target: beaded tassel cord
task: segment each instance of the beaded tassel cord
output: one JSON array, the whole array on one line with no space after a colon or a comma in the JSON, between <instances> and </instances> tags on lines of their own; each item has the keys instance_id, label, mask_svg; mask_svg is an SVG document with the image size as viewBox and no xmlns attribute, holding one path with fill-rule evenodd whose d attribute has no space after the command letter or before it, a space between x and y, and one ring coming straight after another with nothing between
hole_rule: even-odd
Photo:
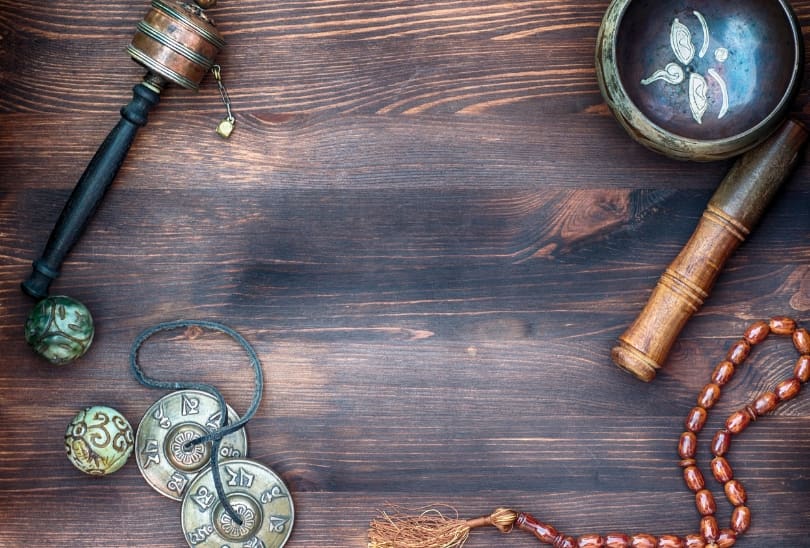
<instances>
[{"instance_id":1,"label":"beaded tassel cord","mask_svg":"<svg viewBox=\"0 0 810 548\"><path fill-rule=\"evenodd\" d=\"M506 509L498 509L490 515L470 520L446 517L435 509L428 509L416 516L384 513L372 522L368 534L368 548L458 548L464 545L472 529L491 526L506 534L516 528L532 534L542 543L558 548L730 548L751 525L751 511L746 505L747 497L744 487L735 477L726 457L733 437L743 432L751 422L776 409L778 405L797 396L802 386L810 380L810 333L790 318L776 317L767 322L763 321L753 323L729 350L725 358L716 367L685 421L686 430L679 438L678 452L686 486L695 494L696 507L701 517L698 533L684 536L616 533L569 536L525 513ZM729 416L724 427L715 434L712 443L711 471L716 480L723 485L726 497L734 508L728 528L721 528L715 516L716 503L696 462L697 436L706 423L708 412L719 400L722 387L729 382L735 371L750 354L752 347L764 341L770 333L791 337L795 347L800 354L791 377L779 383L774 390L763 393L749 404Z\"/></svg>"}]
</instances>

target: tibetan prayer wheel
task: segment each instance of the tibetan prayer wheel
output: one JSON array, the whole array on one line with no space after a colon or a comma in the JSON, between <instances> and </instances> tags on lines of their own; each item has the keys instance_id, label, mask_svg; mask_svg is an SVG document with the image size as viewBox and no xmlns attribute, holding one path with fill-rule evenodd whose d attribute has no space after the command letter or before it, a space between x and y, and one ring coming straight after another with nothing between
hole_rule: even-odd
<instances>
[{"instance_id":1,"label":"tibetan prayer wheel","mask_svg":"<svg viewBox=\"0 0 810 548\"><path fill-rule=\"evenodd\" d=\"M41 257L34 262L31 276L21 284L24 292L38 299L47 298L51 282L60 274L61 266L70 249L75 245L117 174L133 142L138 129L146 124L149 111L158 103L160 94L166 84L173 83L185 88L196 90L204 77L213 67L216 56L225 44L213 22L204 12L202 6L209 7L214 3L201 0L196 4L171 0L153 0L149 12L139 24L128 50L131 57L148 71L143 81L134 87L132 101L121 109L121 119L109 134L92 159L76 185L52 232Z\"/></svg>"},{"instance_id":2,"label":"tibetan prayer wheel","mask_svg":"<svg viewBox=\"0 0 810 548\"><path fill-rule=\"evenodd\" d=\"M225 47L225 42L210 19L199 6L170 0L153 0L151 9L137 26L137 30L127 50L134 60L161 77L184 88L196 90L204 77L214 64L217 54Z\"/></svg>"},{"instance_id":3,"label":"tibetan prayer wheel","mask_svg":"<svg viewBox=\"0 0 810 548\"><path fill-rule=\"evenodd\" d=\"M800 151L809 134L797 121L784 121L801 84L804 61L804 41L796 18L787 1L739 0L614 0L606 11L597 40L596 66L600 89L610 110L634 140L655 151L680 160L706 161L740 157L711 200L693 236L665 272L640 315L621 336L611 355L617 365L645 381L653 380L688 319L703 305L726 260L751 232L773 196L801 156Z\"/></svg>"},{"instance_id":4,"label":"tibetan prayer wheel","mask_svg":"<svg viewBox=\"0 0 810 548\"><path fill-rule=\"evenodd\" d=\"M172 0L153 0L149 11L139 24L127 52L134 60L148 70L142 82L133 87L133 100L121 109L121 118L99 148L74 188L51 233L41 257L34 261L32 274L22 284L23 291L36 299L46 299L51 283L59 276L62 263L71 249L78 241L121 167L140 127L146 124L149 111L157 104L163 89L169 82L188 89L197 90L201 81L210 70L214 73L228 111L228 117L222 121L217 131L226 138L233 128L229 99L219 78L219 67L213 64L217 55L226 43L202 8L214 6L215 0L199 0L195 3Z\"/></svg>"}]
</instances>

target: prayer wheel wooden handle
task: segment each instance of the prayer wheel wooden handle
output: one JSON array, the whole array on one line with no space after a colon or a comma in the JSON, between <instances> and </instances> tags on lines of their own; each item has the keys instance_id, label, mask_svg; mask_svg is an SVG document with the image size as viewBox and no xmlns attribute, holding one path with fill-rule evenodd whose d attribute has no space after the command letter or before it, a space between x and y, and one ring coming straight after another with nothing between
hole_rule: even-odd
<instances>
[{"instance_id":1,"label":"prayer wheel wooden handle","mask_svg":"<svg viewBox=\"0 0 810 548\"><path fill-rule=\"evenodd\" d=\"M42 256L33 263L32 273L22 284L23 292L40 300L48 295L50 284L60 273L61 265L70 250L79 239L90 219L114 180L132 144L138 129L146 124L148 112L159 100L159 93L152 87L142 83L133 87L133 100L121 109L121 119L108 135L88 165L72 192L49 238Z\"/></svg>"},{"instance_id":2,"label":"prayer wheel wooden handle","mask_svg":"<svg viewBox=\"0 0 810 548\"><path fill-rule=\"evenodd\" d=\"M663 274L644 308L634 322L619 338L618 343L612 350L612 359L620 367L646 382L653 380L666 359L671 348L687 321L704 303L725 262L750 233L781 184L788 176L798 160L799 153L808 137L808 130L797 121L788 120L765 142L740 157L712 197L692 237Z\"/></svg>"}]
</instances>

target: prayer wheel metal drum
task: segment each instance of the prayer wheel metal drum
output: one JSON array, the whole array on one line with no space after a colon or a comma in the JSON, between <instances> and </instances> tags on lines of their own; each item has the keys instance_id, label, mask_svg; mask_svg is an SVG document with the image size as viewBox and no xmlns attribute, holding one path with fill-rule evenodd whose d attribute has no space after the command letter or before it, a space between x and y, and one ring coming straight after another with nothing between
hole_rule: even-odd
<instances>
[{"instance_id":1,"label":"prayer wheel metal drum","mask_svg":"<svg viewBox=\"0 0 810 548\"><path fill-rule=\"evenodd\" d=\"M650 149L678 159L706 161L723 159L738 155L764 141L783 121L800 85L803 66L803 38L796 18L786 0L614 0L607 10L599 33L595 60L600 88L610 109L633 138Z\"/></svg>"},{"instance_id":2,"label":"prayer wheel metal drum","mask_svg":"<svg viewBox=\"0 0 810 548\"><path fill-rule=\"evenodd\" d=\"M152 0L151 9L139 24L128 50L133 59L151 71L176 84L189 89L197 90L200 82L211 68L218 53L224 47L225 42L212 22L197 5L169 0Z\"/></svg>"}]
</instances>

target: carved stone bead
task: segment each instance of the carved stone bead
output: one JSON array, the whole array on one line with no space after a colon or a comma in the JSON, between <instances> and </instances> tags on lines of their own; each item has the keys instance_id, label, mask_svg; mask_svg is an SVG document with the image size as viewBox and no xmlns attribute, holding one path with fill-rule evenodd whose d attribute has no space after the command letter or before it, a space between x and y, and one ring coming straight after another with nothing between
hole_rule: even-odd
<instances>
[{"instance_id":1,"label":"carved stone bead","mask_svg":"<svg viewBox=\"0 0 810 548\"><path fill-rule=\"evenodd\" d=\"M715 543L718 548L731 548L736 542L736 534L733 530L727 529L722 529Z\"/></svg>"},{"instance_id":2,"label":"carved stone bead","mask_svg":"<svg viewBox=\"0 0 810 548\"><path fill-rule=\"evenodd\" d=\"M80 302L66 296L50 296L38 302L32 310L26 321L24 333L25 339L35 352L55 365L64 365L77 359L87 352L94 338L94 323L89 310Z\"/></svg>"},{"instance_id":3,"label":"carved stone bead","mask_svg":"<svg viewBox=\"0 0 810 548\"><path fill-rule=\"evenodd\" d=\"M696 493L695 498L696 505L699 513L704 516L714 515L717 509L715 500L711 492L705 488Z\"/></svg>"},{"instance_id":4,"label":"carved stone bead","mask_svg":"<svg viewBox=\"0 0 810 548\"><path fill-rule=\"evenodd\" d=\"M657 543L657 539L655 536L643 533L632 535L631 540L630 548L656 548Z\"/></svg>"},{"instance_id":5,"label":"carved stone bead","mask_svg":"<svg viewBox=\"0 0 810 548\"><path fill-rule=\"evenodd\" d=\"M104 406L93 406L80 411L69 424L65 436L65 446L68 459L77 468L88 475L103 476L114 473L124 465L132 452L134 445L134 436L132 427L123 415L115 409Z\"/></svg>"},{"instance_id":6,"label":"carved stone bead","mask_svg":"<svg viewBox=\"0 0 810 548\"><path fill-rule=\"evenodd\" d=\"M720 386L724 385L731 380L735 372L735 368L734 364L727 360L722 360L716 367L712 375L712 381Z\"/></svg>"},{"instance_id":7,"label":"carved stone bead","mask_svg":"<svg viewBox=\"0 0 810 548\"><path fill-rule=\"evenodd\" d=\"M742 484L736 480L731 480L724 485L724 490L727 498L732 505L737 506L744 505L747 501L747 494Z\"/></svg>"},{"instance_id":8,"label":"carved stone bead","mask_svg":"<svg viewBox=\"0 0 810 548\"><path fill-rule=\"evenodd\" d=\"M610 533L605 536L605 548L630 548L630 543L631 541L630 536L622 533Z\"/></svg>"},{"instance_id":9,"label":"carved stone bead","mask_svg":"<svg viewBox=\"0 0 810 548\"><path fill-rule=\"evenodd\" d=\"M697 436L692 432L688 431L683 433L680 438L678 447L679 455L682 459L689 459L695 457L697 449Z\"/></svg>"},{"instance_id":10,"label":"carved stone bead","mask_svg":"<svg viewBox=\"0 0 810 548\"><path fill-rule=\"evenodd\" d=\"M770 328L768 322L762 321L758 321L748 327L743 336L752 345L758 344L764 341L770 333Z\"/></svg>"},{"instance_id":11,"label":"carved stone bead","mask_svg":"<svg viewBox=\"0 0 810 548\"><path fill-rule=\"evenodd\" d=\"M727 430L720 430L714 436L712 444L712 453L716 456L724 456L728 451L730 446L732 434Z\"/></svg>"},{"instance_id":12,"label":"carved stone bead","mask_svg":"<svg viewBox=\"0 0 810 548\"><path fill-rule=\"evenodd\" d=\"M736 366L737 366L744 362L749 355L751 350L751 345L744 339L742 339L735 343L729 350L727 354L726 359L731 362Z\"/></svg>"},{"instance_id":13,"label":"carved stone bead","mask_svg":"<svg viewBox=\"0 0 810 548\"><path fill-rule=\"evenodd\" d=\"M658 543L657 548L685 548L686 544L683 538L673 535L661 535L658 539Z\"/></svg>"},{"instance_id":14,"label":"carved stone bead","mask_svg":"<svg viewBox=\"0 0 810 548\"><path fill-rule=\"evenodd\" d=\"M712 471L714 476L717 481L724 484L733 479L733 471L727 460L723 457L716 457L712 460L711 465Z\"/></svg>"},{"instance_id":15,"label":"carved stone bead","mask_svg":"<svg viewBox=\"0 0 810 548\"><path fill-rule=\"evenodd\" d=\"M751 519L751 513L749 508L745 506L737 506L732 513L731 524L732 529L737 533L743 533L750 527Z\"/></svg>"},{"instance_id":16,"label":"carved stone bead","mask_svg":"<svg viewBox=\"0 0 810 548\"><path fill-rule=\"evenodd\" d=\"M706 409L696 405L691 411L687 417L685 423L687 430L696 433L700 432L705 424L708 416Z\"/></svg>"},{"instance_id":17,"label":"carved stone bead","mask_svg":"<svg viewBox=\"0 0 810 548\"><path fill-rule=\"evenodd\" d=\"M578 537L577 542L577 548L605 548L605 538L598 534L585 534Z\"/></svg>"},{"instance_id":18,"label":"carved stone bead","mask_svg":"<svg viewBox=\"0 0 810 548\"><path fill-rule=\"evenodd\" d=\"M781 335L791 335L796 329L796 323L793 319L785 317L775 317L770 320L769 325L771 331L776 334Z\"/></svg>"},{"instance_id":19,"label":"carved stone bead","mask_svg":"<svg viewBox=\"0 0 810 548\"><path fill-rule=\"evenodd\" d=\"M795 398L799 393L801 388L801 384L799 380L795 378L781 382L777 385L775 392L780 401L786 401Z\"/></svg>"},{"instance_id":20,"label":"carved stone bead","mask_svg":"<svg viewBox=\"0 0 810 548\"><path fill-rule=\"evenodd\" d=\"M709 543L715 542L719 535L720 531L716 518L711 515L706 515L701 519L700 526L701 533L705 541Z\"/></svg>"},{"instance_id":21,"label":"carved stone bead","mask_svg":"<svg viewBox=\"0 0 810 548\"><path fill-rule=\"evenodd\" d=\"M765 392L754 401L753 408L758 415L762 416L774 410L777 406L779 402L778 396L772 392Z\"/></svg>"},{"instance_id":22,"label":"carved stone bead","mask_svg":"<svg viewBox=\"0 0 810 548\"><path fill-rule=\"evenodd\" d=\"M697 466L692 466L685 468L683 473L685 482L688 488L693 492L697 492L705 488L705 480L703 474Z\"/></svg>"},{"instance_id":23,"label":"carved stone bead","mask_svg":"<svg viewBox=\"0 0 810 548\"><path fill-rule=\"evenodd\" d=\"M706 543L702 536L697 534L690 534L685 537L685 544L686 548L705 548Z\"/></svg>"},{"instance_id":24,"label":"carved stone bead","mask_svg":"<svg viewBox=\"0 0 810 548\"><path fill-rule=\"evenodd\" d=\"M807 383L810 379L810 355L802 355L797 361L796 365L794 369L794 377L798 379L802 383Z\"/></svg>"},{"instance_id":25,"label":"carved stone bead","mask_svg":"<svg viewBox=\"0 0 810 548\"><path fill-rule=\"evenodd\" d=\"M749 414L744 410L740 410L731 414L726 421L726 429L733 434L738 434L745 430L751 421Z\"/></svg>"},{"instance_id":26,"label":"carved stone bead","mask_svg":"<svg viewBox=\"0 0 810 548\"><path fill-rule=\"evenodd\" d=\"M721 394L721 389L719 384L714 383L710 383L705 385L697 401L698 405L706 409L711 409L719 399Z\"/></svg>"},{"instance_id":27,"label":"carved stone bead","mask_svg":"<svg viewBox=\"0 0 810 548\"><path fill-rule=\"evenodd\" d=\"M810 333L808 333L807 329L802 328L796 330L792 336L794 345L800 354L810 354Z\"/></svg>"}]
</instances>

